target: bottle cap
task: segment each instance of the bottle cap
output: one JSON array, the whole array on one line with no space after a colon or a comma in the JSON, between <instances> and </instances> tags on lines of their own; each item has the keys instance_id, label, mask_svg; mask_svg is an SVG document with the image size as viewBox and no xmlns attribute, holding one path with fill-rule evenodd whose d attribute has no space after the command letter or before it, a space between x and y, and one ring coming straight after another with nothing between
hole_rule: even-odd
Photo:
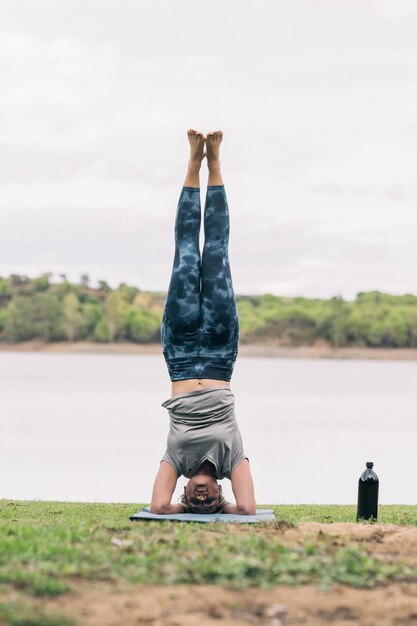
<instances>
[{"instance_id":1,"label":"bottle cap","mask_svg":"<svg viewBox=\"0 0 417 626\"><path fill-rule=\"evenodd\" d=\"M373 462L366 462L366 467L371 469L372 467L373 469L374 464Z\"/></svg>"}]
</instances>

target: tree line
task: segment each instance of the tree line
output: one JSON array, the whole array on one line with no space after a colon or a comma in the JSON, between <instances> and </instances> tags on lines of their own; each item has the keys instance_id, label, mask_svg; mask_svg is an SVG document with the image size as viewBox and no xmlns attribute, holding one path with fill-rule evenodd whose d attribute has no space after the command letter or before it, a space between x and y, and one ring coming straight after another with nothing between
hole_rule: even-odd
<instances>
[{"instance_id":1,"label":"tree line","mask_svg":"<svg viewBox=\"0 0 417 626\"><path fill-rule=\"evenodd\" d=\"M97 287L90 287L88 275L81 276L79 283L72 283L62 274L60 282L53 282L51 272L34 278L13 274L8 277L0 277L0 342L21 342L33 339L46 341L76 341L153 343L160 341L160 329L166 293L150 292L122 283L114 290L104 281L99 281ZM397 296L377 291L359 292L352 302L337 296L327 299L296 297L291 298L267 294L259 296L237 295L241 342L292 346L311 345L321 340L334 346L417 347L417 296L410 294Z\"/></svg>"}]
</instances>

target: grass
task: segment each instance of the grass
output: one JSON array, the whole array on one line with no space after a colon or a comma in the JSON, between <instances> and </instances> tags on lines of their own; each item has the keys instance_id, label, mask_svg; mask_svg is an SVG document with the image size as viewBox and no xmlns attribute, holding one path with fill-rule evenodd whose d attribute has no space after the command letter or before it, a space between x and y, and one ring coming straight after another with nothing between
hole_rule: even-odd
<instances>
[{"instance_id":1,"label":"grass","mask_svg":"<svg viewBox=\"0 0 417 626\"><path fill-rule=\"evenodd\" d=\"M272 507L277 519L283 519L292 524L296 525L302 522L313 521L323 523L350 522L356 522L356 507L351 505L281 505ZM385 505L380 505L378 513L378 522L384 524L393 524L401 526L417 526L417 506Z\"/></svg>"},{"instance_id":2,"label":"grass","mask_svg":"<svg viewBox=\"0 0 417 626\"><path fill-rule=\"evenodd\" d=\"M66 526L93 525L101 525L107 527L125 529L132 529L132 524L127 517L146 505L140 504L74 503L60 502L0 500L0 524L8 520L23 523L29 523L33 522L45 526L56 526L61 524ZM356 507L351 505L266 505L264 508L272 508L277 519L293 525L308 521L312 521L324 523L341 522L356 522ZM385 505L380 505L378 522L385 524L408 525L417 526L417 506Z\"/></svg>"},{"instance_id":3,"label":"grass","mask_svg":"<svg viewBox=\"0 0 417 626\"><path fill-rule=\"evenodd\" d=\"M9 626L74 626L74 621L70 618L58 614L49 612L22 602L11 602L7 603L0 603L0 623Z\"/></svg>"},{"instance_id":4,"label":"grass","mask_svg":"<svg viewBox=\"0 0 417 626\"><path fill-rule=\"evenodd\" d=\"M303 521L332 522L355 521L355 506L328 506L290 505L273 507L277 521L253 527L224 524L181 524L165 522L130 523L128 517L143 505L131 504L96 504L0 500L0 591L20 590L26 602L35 595L53 597L70 591L80 580L97 581L103 580L147 584L219 584L242 588L253 586L265 587L278 584L298 585L312 582L325 589L337 582L358 587L368 587L394 580L417 580L417 569L403 562L384 562L373 557L362 547L354 544L336 545L326 533L315 543L307 542L291 547L282 544L279 529L286 526L294 526ZM8 626L69 625L71 621L30 611L24 605L0 604L0 622ZM381 506L379 522L417 526L417 506Z\"/></svg>"}]
</instances>

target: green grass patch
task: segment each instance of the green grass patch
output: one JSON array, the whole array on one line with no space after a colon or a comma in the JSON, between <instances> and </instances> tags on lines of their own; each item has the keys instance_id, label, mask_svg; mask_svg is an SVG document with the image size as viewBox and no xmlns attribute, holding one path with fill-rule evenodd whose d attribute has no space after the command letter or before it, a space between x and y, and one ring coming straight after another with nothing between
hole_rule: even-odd
<instances>
[{"instance_id":1,"label":"green grass patch","mask_svg":"<svg viewBox=\"0 0 417 626\"><path fill-rule=\"evenodd\" d=\"M74 626L74 622L71 618L65 617L55 613L48 613L43 610L28 604L19 602L20 603L0 603L0 620L2 625L7 626Z\"/></svg>"},{"instance_id":2,"label":"green grass patch","mask_svg":"<svg viewBox=\"0 0 417 626\"><path fill-rule=\"evenodd\" d=\"M227 524L182 524L166 522L130 522L128 516L139 509L142 505L41 502L24 502L1 500L0 505L0 585L22 589L26 595L54 596L68 591L76 580L124 580L132 583L151 584L219 584L243 588L251 586L267 587L278 584L298 585L312 582L325 589L337 582L360 587L367 587L393 580L417 580L417 568L402 562L384 562L367 553L364 547L356 545L336 545L326 533L319 540L290 547L283 545L280 528L296 525L304 521L328 522L355 521L355 506L326 506L290 505L273 507L278 521L254 526L239 526ZM385 506L380 508L380 522L417 526L417 506Z\"/></svg>"},{"instance_id":3,"label":"green grass patch","mask_svg":"<svg viewBox=\"0 0 417 626\"><path fill-rule=\"evenodd\" d=\"M10 567L6 564L0 571L0 584L11 584L16 588L21 589L33 596L49 596L53 597L69 591L70 587L65 581L56 578L51 575L49 576L37 571L34 573L15 567Z\"/></svg>"},{"instance_id":4,"label":"green grass patch","mask_svg":"<svg viewBox=\"0 0 417 626\"><path fill-rule=\"evenodd\" d=\"M311 521L323 523L350 522L356 523L356 506L350 505L278 505L272 507L278 520L282 519L289 523L296 525L303 522ZM378 512L378 523L387 524L393 524L401 526L417 526L417 506L403 505L380 505Z\"/></svg>"},{"instance_id":5,"label":"green grass patch","mask_svg":"<svg viewBox=\"0 0 417 626\"><path fill-rule=\"evenodd\" d=\"M118 529L131 528L132 524L128 519L131 514L138 511L145 505L141 504L123 503L112 504L106 503L76 503L60 502L0 500L0 523L8 520L27 523L32 521L45 526L55 526L62 524L69 527L84 525L88 527L95 525ZM266 505L262 508L272 508L277 519L295 525L307 521L312 521L324 523L343 522L356 522L356 507L352 505ZM384 524L409 525L417 527L417 506L403 505L380 505L378 522Z\"/></svg>"}]
</instances>

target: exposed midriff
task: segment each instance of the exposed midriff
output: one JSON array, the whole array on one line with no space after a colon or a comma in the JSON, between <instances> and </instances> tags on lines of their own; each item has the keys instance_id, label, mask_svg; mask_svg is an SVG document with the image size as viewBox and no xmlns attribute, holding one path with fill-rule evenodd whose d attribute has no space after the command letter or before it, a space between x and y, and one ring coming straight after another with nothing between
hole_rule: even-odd
<instances>
[{"instance_id":1,"label":"exposed midriff","mask_svg":"<svg viewBox=\"0 0 417 626\"><path fill-rule=\"evenodd\" d=\"M224 386L230 389L230 383L229 381L213 379L185 379L187 380L173 381L172 384L172 396L174 396L206 388Z\"/></svg>"}]
</instances>

